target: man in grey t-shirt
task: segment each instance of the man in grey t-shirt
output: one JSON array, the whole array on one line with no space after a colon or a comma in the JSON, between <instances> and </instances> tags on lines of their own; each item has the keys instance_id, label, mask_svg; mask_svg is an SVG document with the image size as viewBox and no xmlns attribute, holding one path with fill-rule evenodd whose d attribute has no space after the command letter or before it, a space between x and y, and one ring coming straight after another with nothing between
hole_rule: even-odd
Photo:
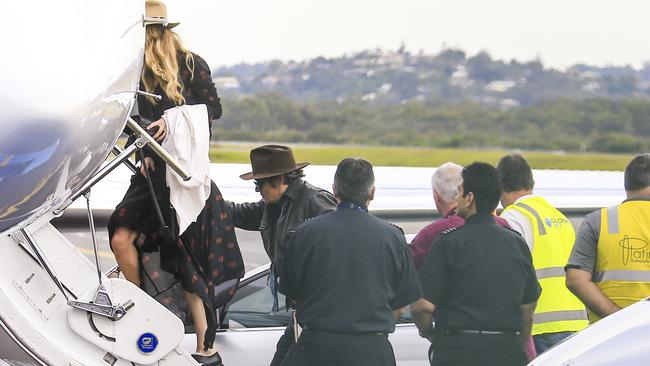
<instances>
[{"instance_id":1,"label":"man in grey t-shirt","mask_svg":"<svg viewBox=\"0 0 650 366\"><path fill-rule=\"evenodd\" d=\"M598 210L587 215L576 235L576 241L566 268L567 277L566 282L568 288L583 301L590 311L589 318L593 322L650 295L650 218L650 154L643 154L632 159L625 171L625 187L627 199L619 205Z\"/></svg>"}]
</instances>

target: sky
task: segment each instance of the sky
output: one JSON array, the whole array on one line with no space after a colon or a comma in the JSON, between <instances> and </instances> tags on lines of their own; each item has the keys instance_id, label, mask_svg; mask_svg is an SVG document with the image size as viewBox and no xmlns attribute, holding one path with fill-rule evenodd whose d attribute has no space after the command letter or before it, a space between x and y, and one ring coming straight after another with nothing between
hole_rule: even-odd
<instances>
[{"instance_id":1,"label":"sky","mask_svg":"<svg viewBox=\"0 0 650 366\"><path fill-rule=\"evenodd\" d=\"M395 50L403 43L410 52L437 53L445 47L461 48L471 55L483 49L498 59L525 61L538 58L548 66L563 68L576 63L587 63L595 65L631 65L637 67L650 60L650 0L491 0L329 0L325 1L303 0L167 0L170 19L182 22L176 29L190 49L204 57L212 67L277 59L299 61L320 56L335 57L377 47L387 50Z\"/></svg>"}]
</instances>

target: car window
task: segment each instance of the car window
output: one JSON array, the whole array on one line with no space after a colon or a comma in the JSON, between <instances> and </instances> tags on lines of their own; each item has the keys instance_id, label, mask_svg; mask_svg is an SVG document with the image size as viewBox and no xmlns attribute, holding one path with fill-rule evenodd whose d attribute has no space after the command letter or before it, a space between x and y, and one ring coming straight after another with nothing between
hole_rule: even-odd
<instances>
[{"instance_id":1,"label":"car window","mask_svg":"<svg viewBox=\"0 0 650 366\"><path fill-rule=\"evenodd\" d=\"M278 311L272 311L273 303L273 297L267 283L268 276L263 276L239 288L236 295L228 308L224 323L230 328L278 327L286 327L289 321L291 316L286 308L284 295L278 293Z\"/></svg>"},{"instance_id":2,"label":"car window","mask_svg":"<svg viewBox=\"0 0 650 366\"><path fill-rule=\"evenodd\" d=\"M286 327L290 319L291 315L286 309L285 296L279 293L278 296L278 312L272 312L273 301L273 297L267 284L268 274L240 287L230 304L223 323L229 328ZM411 323L413 322L409 308L397 319L397 323Z\"/></svg>"}]
</instances>

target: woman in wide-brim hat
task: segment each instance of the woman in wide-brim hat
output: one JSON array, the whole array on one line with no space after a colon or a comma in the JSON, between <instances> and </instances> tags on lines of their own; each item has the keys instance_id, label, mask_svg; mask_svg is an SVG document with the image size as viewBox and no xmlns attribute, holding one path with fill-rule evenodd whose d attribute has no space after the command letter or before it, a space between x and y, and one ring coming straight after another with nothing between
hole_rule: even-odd
<instances>
[{"instance_id":1,"label":"woman in wide-brim hat","mask_svg":"<svg viewBox=\"0 0 650 366\"><path fill-rule=\"evenodd\" d=\"M143 282L139 254L143 263L148 262L149 252L160 251L162 268L174 274L184 291L186 301L194 322L197 339L197 349L194 358L205 365L221 365L221 359L213 345L216 333L216 308L221 305L215 303L214 287L226 280L242 277L244 270L243 262L231 220L218 187L212 181L210 194L199 216L176 240L162 237L160 230L161 225L148 189L144 172L148 169L157 199L167 226L174 227L172 223L176 220L170 207L170 194L166 182L166 165L158 156L145 151L146 156L141 165L141 172L133 175L127 193L110 218L108 225L111 247L124 276L130 281L145 288L167 307L184 300L172 298L172 291L157 293L156 281L163 277L156 271L146 274L147 280ZM221 116L220 100L211 78L209 66L201 57L185 49L178 35L171 30L178 22L169 22L165 4L157 0L147 0L145 17L146 35L143 70L140 88L150 93L161 95L161 100L139 95L137 100L140 119L153 121L148 128L158 130L153 137L160 142L166 137L166 124L162 116L167 109L182 105L206 104L209 122Z\"/></svg>"}]
</instances>

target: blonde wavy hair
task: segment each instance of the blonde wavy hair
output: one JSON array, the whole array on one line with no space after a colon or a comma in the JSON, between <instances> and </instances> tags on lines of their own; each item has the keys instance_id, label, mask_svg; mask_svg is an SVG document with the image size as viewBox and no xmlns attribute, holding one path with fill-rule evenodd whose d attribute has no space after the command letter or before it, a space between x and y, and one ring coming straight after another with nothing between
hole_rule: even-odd
<instances>
[{"instance_id":1,"label":"blonde wavy hair","mask_svg":"<svg viewBox=\"0 0 650 366\"><path fill-rule=\"evenodd\" d=\"M176 33L169 29L160 25L155 24L146 26L146 34L144 58L144 66L142 76L145 92L154 93L156 87L160 85L164 92L171 100L180 105L185 103L185 99L182 94L184 86L179 76L178 54L180 53L184 55L186 65L191 74L191 80L194 76L194 63L192 55L188 50L183 47L180 37ZM156 104L156 100L152 97L147 97L152 103Z\"/></svg>"}]
</instances>

